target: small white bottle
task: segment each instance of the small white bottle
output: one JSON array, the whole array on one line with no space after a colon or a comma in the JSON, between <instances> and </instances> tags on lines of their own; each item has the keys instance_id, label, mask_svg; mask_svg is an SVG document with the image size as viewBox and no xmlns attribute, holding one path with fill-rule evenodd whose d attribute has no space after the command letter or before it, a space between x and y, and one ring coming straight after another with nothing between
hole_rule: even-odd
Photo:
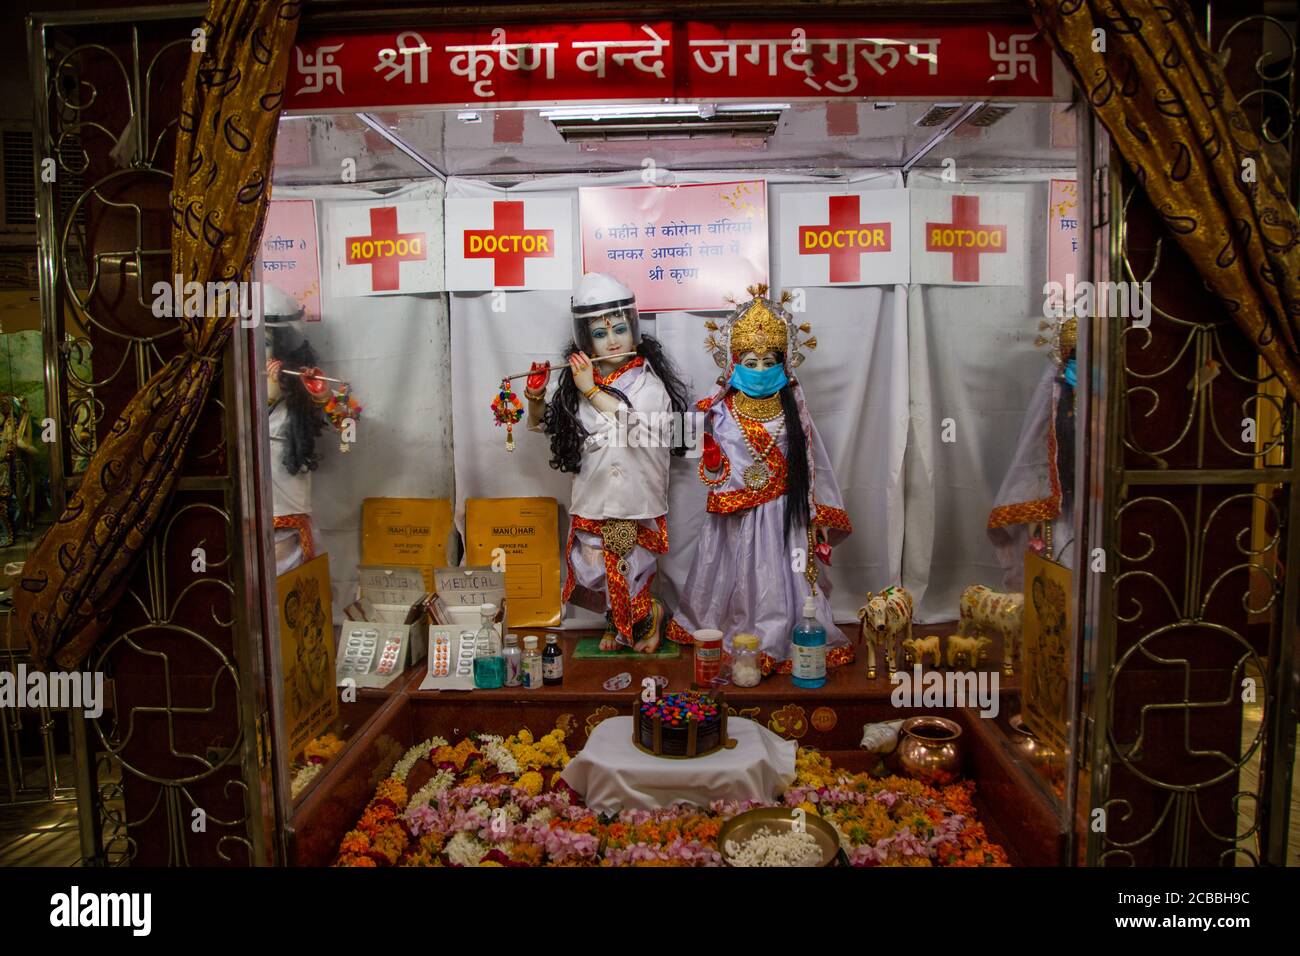
<instances>
[{"instance_id":1,"label":"small white bottle","mask_svg":"<svg viewBox=\"0 0 1300 956\"><path fill-rule=\"evenodd\" d=\"M537 648L538 638L534 635L524 636L524 649L521 660L521 676L522 686L526 689L540 689L543 685L543 679L542 658Z\"/></svg>"},{"instance_id":2,"label":"small white bottle","mask_svg":"<svg viewBox=\"0 0 1300 956\"><path fill-rule=\"evenodd\" d=\"M502 656L505 662L505 673L504 686L511 687L521 686L522 680L522 662L521 651L518 645L518 636L512 633L506 635Z\"/></svg>"}]
</instances>

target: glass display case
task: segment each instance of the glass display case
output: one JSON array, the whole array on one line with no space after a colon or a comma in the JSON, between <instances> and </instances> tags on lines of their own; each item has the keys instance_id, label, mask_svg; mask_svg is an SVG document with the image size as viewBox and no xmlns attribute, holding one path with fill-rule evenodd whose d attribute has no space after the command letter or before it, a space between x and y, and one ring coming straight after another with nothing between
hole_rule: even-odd
<instances>
[{"instance_id":1,"label":"glass display case","mask_svg":"<svg viewBox=\"0 0 1300 956\"><path fill-rule=\"evenodd\" d=\"M744 612L727 629L720 679L732 711L856 771L898 772L899 721L935 711L957 717L961 755L983 822L1018 863L1063 864L1071 830L1074 660L1075 484L1087 433L1079 423L1077 333L1069 303L1083 281L1075 115L1051 100L948 106L925 102L764 104L775 126L764 140L713 133L692 141L661 129L629 141L613 134L578 138L552 110L399 109L356 116L291 112L280 121L272 202L259 256L264 298L285 313L246 333L256 388L301 395L319 430L310 477L310 534L327 564L339 681L386 625L364 620L365 578L385 561L432 584L439 568L497 553L514 614L504 614L507 633L557 636L566 667L560 686L438 689L426 654L408 654L349 701L345 684L333 718L282 749L292 789L297 862L329 863L381 777L407 749L430 737L565 727L575 753L603 719L621 712L620 674L633 687L656 675L673 691L698 680L687 630L722 621L687 618L680 608L724 571L691 559L707 520L698 423L684 425L696 443L668 467L667 554L658 554L655 592L668 612L654 653L601 649L602 614L561 599L571 575L572 476L553 467L557 445L530 425L524 375L512 380L520 411L508 441L492 408L506 377L559 358L574 335L570 300L580 276L656 254L643 224L597 203L625 189L712 201L736 182L762 198L763 254L774 302L788 288L814 337L797 374L850 534L836 543L829 565L815 557L832 625L827 682L815 691L795 687L777 643L765 638L759 686L731 683L731 643ZM710 293L637 292L638 334L660 343L692 404L717 391L718 366L700 343L730 307L700 308ZM509 232L508 216L525 231L569 230L555 245L571 255L558 280L478 268L469 243ZM472 514L483 502L521 499L554 502L533 525L551 559L509 562L508 545ZM280 513L307 508L276 501L284 454L276 404L255 423L263 520L279 540L303 538ZM854 250L866 273L840 273L835 248L887 216L913 273L879 272L863 250ZM725 251L719 217L663 211L647 198L643 218ZM463 631L440 624L417 580L397 611L419 603L429 637ZM360 406L347 432L320 411L343 390ZM782 249L805 242L798 253L821 252L821 278ZM944 249L926 258L927 280L918 284L919 250ZM639 243L601 244L600 227ZM1034 682L1034 711L1025 714L1025 680ZM542 382L548 406L557 386Z\"/></svg>"}]
</instances>

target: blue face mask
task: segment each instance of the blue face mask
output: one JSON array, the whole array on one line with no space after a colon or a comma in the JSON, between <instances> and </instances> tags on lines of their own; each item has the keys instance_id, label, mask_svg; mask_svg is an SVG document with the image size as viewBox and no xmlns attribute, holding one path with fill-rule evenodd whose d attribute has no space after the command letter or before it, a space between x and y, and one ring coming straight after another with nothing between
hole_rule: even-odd
<instances>
[{"instance_id":1,"label":"blue face mask","mask_svg":"<svg viewBox=\"0 0 1300 956\"><path fill-rule=\"evenodd\" d=\"M1071 387L1077 387L1077 364L1075 358L1070 358L1065 365L1062 378Z\"/></svg>"},{"instance_id":2,"label":"blue face mask","mask_svg":"<svg viewBox=\"0 0 1300 956\"><path fill-rule=\"evenodd\" d=\"M783 365L779 364L764 370L754 369L741 365L736 365L729 380L729 384L751 397L756 398L766 397L777 392L789 382Z\"/></svg>"}]
</instances>

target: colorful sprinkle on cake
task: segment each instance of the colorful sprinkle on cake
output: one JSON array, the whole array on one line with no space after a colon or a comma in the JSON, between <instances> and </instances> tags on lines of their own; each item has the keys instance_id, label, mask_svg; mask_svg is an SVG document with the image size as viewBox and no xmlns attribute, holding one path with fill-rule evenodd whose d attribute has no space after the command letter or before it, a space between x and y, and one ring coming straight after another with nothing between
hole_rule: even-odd
<instances>
[{"instance_id":1,"label":"colorful sprinkle on cake","mask_svg":"<svg viewBox=\"0 0 1300 956\"><path fill-rule=\"evenodd\" d=\"M718 705L706 694L695 691L685 691L666 695L651 702L642 701L640 706L642 717L650 719L660 718L669 725L678 726L690 721L711 722L719 717Z\"/></svg>"}]
</instances>

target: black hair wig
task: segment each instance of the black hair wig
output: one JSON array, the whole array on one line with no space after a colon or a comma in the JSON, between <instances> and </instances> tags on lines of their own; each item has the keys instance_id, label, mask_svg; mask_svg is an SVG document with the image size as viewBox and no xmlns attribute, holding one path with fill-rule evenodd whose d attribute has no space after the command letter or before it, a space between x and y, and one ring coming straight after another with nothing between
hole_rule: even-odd
<instances>
[{"instance_id":1,"label":"black hair wig","mask_svg":"<svg viewBox=\"0 0 1300 956\"><path fill-rule=\"evenodd\" d=\"M1056 442L1057 471L1062 497L1061 504L1062 514L1068 514L1073 504L1075 457L1075 442L1076 436L1074 407L1075 401L1075 388L1066 381L1063 374L1056 376L1060 387L1057 397L1054 426ZM1075 357L1072 351L1070 358Z\"/></svg>"},{"instance_id":2,"label":"black hair wig","mask_svg":"<svg viewBox=\"0 0 1300 956\"><path fill-rule=\"evenodd\" d=\"M283 464L290 475L317 469L319 458L316 449L316 440L326 424L322 408L308 393L299 376L282 373L278 376L282 399L288 408L288 438L282 459ZM267 325L268 342L271 358L282 362L285 368L300 369L318 366L319 358L307 341L296 337L290 330Z\"/></svg>"},{"instance_id":3,"label":"black hair wig","mask_svg":"<svg viewBox=\"0 0 1300 956\"><path fill-rule=\"evenodd\" d=\"M579 404L582 398L574 381L571 369L566 367L560 374L557 389L541 420L543 429L550 437L551 453L550 468L576 474L581 470L581 455L588 433L579 420ZM662 382L669 396L672 411L683 416L687 409L687 392L679 374L655 338L645 334L636 348ZM631 402L620 390L610 384L599 387L631 408ZM672 449L672 455L685 456L684 428L676 431L677 442ZM564 354L565 360L580 351L586 351L575 342L569 345Z\"/></svg>"},{"instance_id":4,"label":"black hair wig","mask_svg":"<svg viewBox=\"0 0 1300 956\"><path fill-rule=\"evenodd\" d=\"M783 411L787 441L787 479L784 530L787 540L792 529L796 527L809 528L810 516L808 499L809 495L809 476L807 458L807 442L794 393L794 382L788 382L779 393ZM778 352L779 361L784 362L784 355Z\"/></svg>"}]
</instances>

